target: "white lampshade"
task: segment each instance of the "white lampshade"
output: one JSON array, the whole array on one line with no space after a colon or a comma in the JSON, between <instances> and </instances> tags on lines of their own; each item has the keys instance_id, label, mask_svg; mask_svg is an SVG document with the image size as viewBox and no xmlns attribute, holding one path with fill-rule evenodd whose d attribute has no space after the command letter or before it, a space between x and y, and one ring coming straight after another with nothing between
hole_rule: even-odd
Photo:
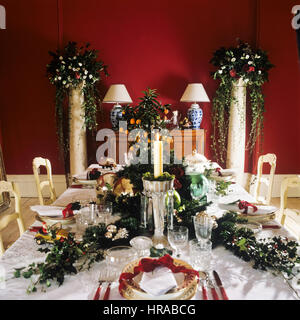
<instances>
[{"instance_id":1,"label":"white lampshade","mask_svg":"<svg viewBox=\"0 0 300 320\"><path fill-rule=\"evenodd\" d=\"M186 88L184 93L180 100L182 102L208 102L210 101L202 84L200 83L191 83L193 84L188 84L187 88Z\"/></svg>"},{"instance_id":2,"label":"white lampshade","mask_svg":"<svg viewBox=\"0 0 300 320\"><path fill-rule=\"evenodd\" d=\"M124 84L114 84L112 85L111 85L105 96L103 100L103 103L132 103L132 100Z\"/></svg>"}]
</instances>

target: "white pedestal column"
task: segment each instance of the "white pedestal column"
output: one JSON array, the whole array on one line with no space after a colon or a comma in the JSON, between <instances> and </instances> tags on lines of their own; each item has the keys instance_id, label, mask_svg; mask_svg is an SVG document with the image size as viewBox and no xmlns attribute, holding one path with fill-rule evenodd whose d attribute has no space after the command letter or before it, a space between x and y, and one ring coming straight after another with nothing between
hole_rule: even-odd
<instances>
[{"instance_id":1,"label":"white pedestal column","mask_svg":"<svg viewBox=\"0 0 300 320\"><path fill-rule=\"evenodd\" d=\"M72 176L81 173L86 170L87 166L87 158L86 135L86 130L84 124L84 112L83 108L84 96L81 90L82 86L70 89L69 96L70 118L70 175Z\"/></svg>"},{"instance_id":2,"label":"white pedestal column","mask_svg":"<svg viewBox=\"0 0 300 320\"><path fill-rule=\"evenodd\" d=\"M246 131L246 87L244 81L240 78L233 86L232 91L232 95L233 99L230 108L230 115L228 133L227 157L226 164L226 168L231 168L236 170L237 174L236 178L238 183L243 185L244 168L245 160L245 153Z\"/></svg>"}]
</instances>

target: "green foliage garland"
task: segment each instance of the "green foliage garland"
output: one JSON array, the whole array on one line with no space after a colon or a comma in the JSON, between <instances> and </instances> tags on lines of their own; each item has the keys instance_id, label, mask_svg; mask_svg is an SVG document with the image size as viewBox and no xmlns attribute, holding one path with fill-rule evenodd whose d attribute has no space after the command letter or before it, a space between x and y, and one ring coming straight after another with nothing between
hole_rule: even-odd
<instances>
[{"instance_id":1,"label":"green foliage garland","mask_svg":"<svg viewBox=\"0 0 300 320\"><path fill-rule=\"evenodd\" d=\"M233 100L232 93L232 86L238 79L242 78L248 90L250 98L251 118L250 131L247 143L247 149L252 151L259 136L263 134L263 122L265 109L264 104L264 98L261 87L268 79L268 72L273 66L269 61L267 53L260 49L252 49L249 44L240 41L236 47L222 48L218 49L213 55L210 62L218 69L212 75L214 80L220 80L220 84L216 91L213 101L212 114L212 125L213 129L212 136L212 148L219 163L224 163L226 158L227 141L227 137L229 120L230 106Z\"/></svg>"},{"instance_id":2,"label":"green foliage garland","mask_svg":"<svg viewBox=\"0 0 300 320\"><path fill-rule=\"evenodd\" d=\"M217 220L218 226L212 233L212 238L213 246L223 245L227 249L233 252L237 256L246 261L253 261L253 268L263 270L267 270L269 269L276 273L284 272L288 275L292 275L292 270L295 265L300 262L300 257L297 253L299 244L295 241L276 236L270 239L263 239L257 240L252 230L244 227L240 228L236 225L239 223L244 223L247 219L242 219L238 217L237 213L232 212L228 212Z\"/></svg>"}]
</instances>

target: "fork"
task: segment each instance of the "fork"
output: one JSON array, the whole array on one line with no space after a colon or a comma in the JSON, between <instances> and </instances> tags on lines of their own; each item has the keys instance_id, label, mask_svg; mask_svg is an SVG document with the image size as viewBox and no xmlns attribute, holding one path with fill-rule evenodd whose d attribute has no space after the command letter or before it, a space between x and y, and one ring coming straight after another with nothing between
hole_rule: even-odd
<instances>
[{"instance_id":1,"label":"fork","mask_svg":"<svg viewBox=\"0 0 300 320\"><path fill-rule=\"evenodd\" d=\"M214 300L219 300L219 296L218 295L215 287L212 280L209 278L207 279L208 285L208 286L210 289Z\"/></svg>"}]
</instances>

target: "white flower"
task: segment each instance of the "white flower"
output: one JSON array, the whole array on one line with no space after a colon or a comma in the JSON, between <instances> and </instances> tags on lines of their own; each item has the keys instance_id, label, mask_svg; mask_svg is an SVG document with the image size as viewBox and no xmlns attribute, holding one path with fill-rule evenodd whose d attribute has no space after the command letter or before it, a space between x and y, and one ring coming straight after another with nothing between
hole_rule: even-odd
<instances>
[{"instance_id":1,"label":"white flower","mask_svg":"<svg viewBox=\"0 0 300 320\"><path fill-rule=\"evenodd\" d=\"M223 74L221 73L224 71L220 70L218 72L219 74Z\"/></svg>"},{"instance_id":2,"label":"white flower","mask_svg":"<svg viewBox=\"0 0 300 320\"><path fill-rule=\"evenodd\" d=\"M61 63L64 64L65 64L65 61L62 60Z\"/></svg>"},{"instance_id":3,"label":"white flower","mask_svg":"<svg viewBox=\"0 0 300 320\"><path fill-rule=\"evenodd\" d=\"M58 58L61 60L63 60L63 57L61 56Z\"/></svg>"},{"instance_id":4,"label":"white flower","mask_svg":"<svg viewBox=\"0 0 300 320\"><path fill-rule=\"evenodd\" d=\"M90 73L89 78L91 79L93 77Z\"/></svg>"},{"instance_id":5,"label":"white flower","mask_svg":"<svg viewBox=\"0 0 300 320\"><path fill-rule=\"evenodd\" d=\"M249 82L249 79L246 78L245 80L244 78L244 82L247 83Z\"/></svg>"},{"instance_id":6,"label":"white flower","mask_svg":"<svg viewBox=\"0 0 300 320\"><path fill-rule=\"evenodd\" d=\"M258 74L261 74L261 70L260 71L259 69Z\"/></svg>"},{"instance_id":7,"label":"white flower","mask_svg":"<svg viewBox=\"0 0 300 320\"><path fill-rule=\"evenodd\" d=\"M233 57L231 60L231 62L235 62L236 60L237 59Z\"/></svg>"},{"instance_id":8,"label":"white flower","mask_svg":"<svg viewBox=\"0 0 300 320\"><path fill-rule=\"evenodd\" d=\"M78 65L81 66L82 66L82 63L79 62Z\"/></svg>"},{"instance_id":9,"label":"white flower","mask_svg":"<svg viewBox=\"0 0 300 320\"><path fill-rule=\"evenodd\" d=\"M88 72L86 69L84 72L87 76Z\"/></svg>"},{"instance_id":10,"label":"white flower","mask_svg":"<svg viewBox=\"0 0 300 320\"><path fill-rule=\"evenodd\" d=\"M61 77L59 75L58 80L61 80Z\"/></svg>"},{"instance_id":11,"label":"white flower","mask_svg":"<svg viewBox=\"0 0 300 320\"><path fill-rule=\"evenodd\" d=\"M225 69L226 67L227 66L222 66L221 69Z\"/></svg>"},{"instance_id":12,"label":"white flower","mask_svg":"<svg viewBox=\"0 0 300 320\"><path fill-rule=\"evenodd\" d=\"M252 61L248 61L249 66L250 65L254 63Z\"/></svg>"},{"instance_id":13,"label":"white flower","mask_svg":"<svg viewBox=\"0 0 300 320\"><path fill-rule=\"evenodd\" d=\"M249 59L250 56L248 55L247 54L245 58L248 59Z\"/></svg>"},{"instance_id":14,"label":"white flower","mask_svg":"<svg viewBox=\"0 0 300 320\"><path fill-rule=\"evenodd\" d=\"M72 67L70 66L67 67L70 69L72 69Z\"/></svg>"},{"instance_id":15,"label":"white flower","mask_svg":"<svg viewBox=\"0 0 300 320\"><path fill-rule=\"evenodd\" d=\"M65 79L62 83L63 83L64 86L66 83Z\"/></svg>"},{"instance_id":16,"label":"white flower","mask_svg":"<svg viewBox=\"0 0 300 320\"><path fill-rule=\"evenodd\" d=\"M75 60L78 58L75 56L72 58Z\"/></svg>"},{"instance_id":17,"label":"white flower","mask_svg":"<svg viewBox=\"0 0 300 320\"><path fill-rule=\"evenodd\" d=\"M86 79L87 77L88 76L83 76L83 79Z\"/></svg>"},{"instance_id":18,"label":"white flower","mask_svg":"<svg viewBox=\"0 0 300 320\"><path fill-rule=\"evenodd\" d=\"M259 55L255 54L255 58L259 59L261 57Z\"/></svg>"},{"instance_id":19,"label":"white flower","mask_svg":"<svg viewBox=\"0 0 300 320\"><path fill-rule=\"evenodd\" d=\"M76 68L71 69L74 71L76 71Z\"/></svg>"}]
</instances>

